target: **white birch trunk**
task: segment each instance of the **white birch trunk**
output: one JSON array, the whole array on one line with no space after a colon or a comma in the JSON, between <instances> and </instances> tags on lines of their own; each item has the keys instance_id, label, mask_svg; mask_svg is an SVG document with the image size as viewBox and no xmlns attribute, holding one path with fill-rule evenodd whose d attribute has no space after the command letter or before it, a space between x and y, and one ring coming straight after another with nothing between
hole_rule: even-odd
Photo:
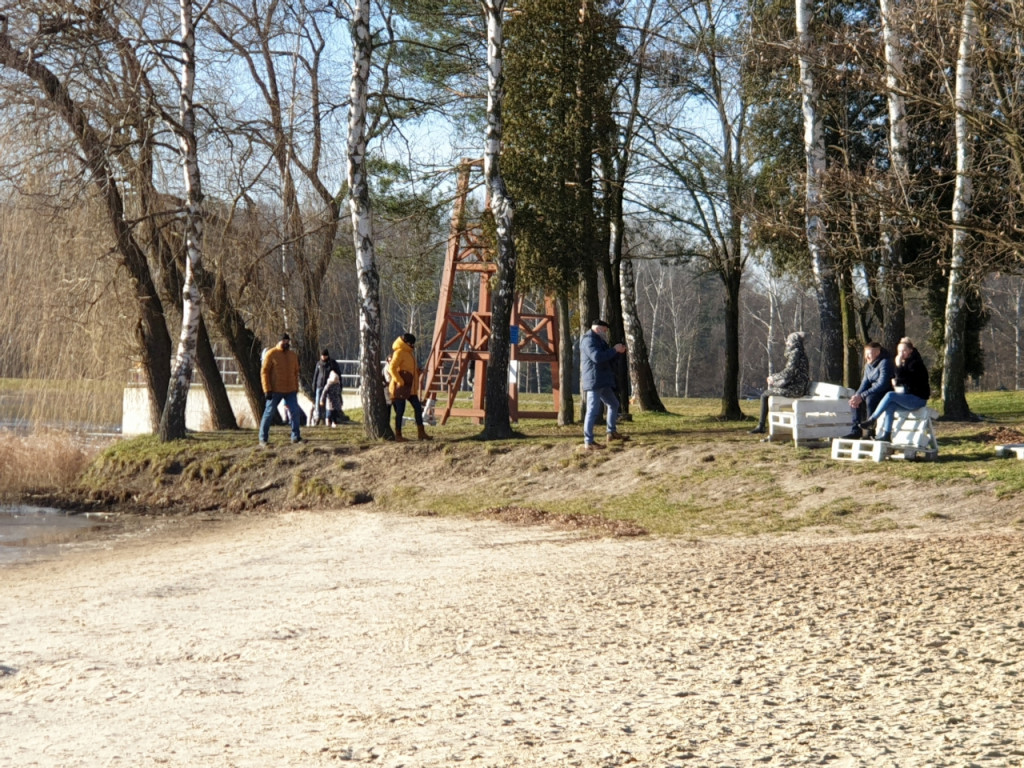
<instances>
[{"instance_id":1,"label":"white birch trunk","mask_svg":"<svg viewBox=\"0 0 1024 768\"><path fill-rule=\"evenodd\" d=\"M893 211L902 208L909 180L909 144L905 100L901 91L904 69L904 63L896 25L895 0L880 0L880 5L886 74L886 87L889 124L889 192L885 204L892 207L888 210L883 209L881 220L881 251L879 281L884 317L883 343L889 350L895 350L899 338L904 335L905 325L902 282L903 244L901 220Z\"/></svg>"},{"instance_id":2,"label":"white birch trunk","mask_svg":"<svg viewBox=\"0 0 1024 768\"><path fill-rule=\"evenodd\" d=\"M614 161L614 176L611 187L610 246L610 264L619 266L619 306L626 338L628 369L630 387L636 407L642 411L665 412L665 408L658 394L642 323L637 306L634 268L632 262L622 254L625 234L624 213L624 197L631 161L631 149L640 108L639 104L642 88L645 61L653 15L658 0L648 0L644 21L641 26L636 55L637 59L629 95L628 116L622 131L622 141ZM623 410L627 412L629 404L625 402Z\"/></svg>"},{"instance_id":3,"label":"white birch trunk","mask_svg":"<svg viewBox=\"0 0 1024 768\"><path fill-rule=\"evenodd\" d=\"M160 422L159 435L161 441L186 438L185 417L187 400L194 367L201 314L200 296L195 276L202 264L202 238L203 234L202 191L196 136L194 96L196 66L195 57L195 33L192 0L179 0L181 32L182 65L179 100L179 124L176 130L183 167L185 196L185 244L186 252L185 277L182 293L182 321L177 350L166 403Z\"/></svg>"},{"instance_id":4,"label":"white birch trunk","mask_svg":"<svg viewBox=\"0 0 1024 768\"><path fill-rule=\"evenodd\" d=\"M355 0L351 25L353 64L351 75L347 171L350 194L349 202L356 259L359 296L360 362L361 399L364 416L363 422L365 435L373 440L394 437L388 422L388 408L383 391L379 276L375 260L372 213L366 166L367 140L366 131L369 78L372 49L370 25L370 0Z\"/></svg>"},{"instance_id":5,"label":"white birch trunk","mask_svg":"<svg viewBox=\"0 0 1024 768\"><path fill-rule=\"evenodd\" d=\"M1024 282L1018 279L1015 294L1014 351L1014 390L1022 390L1022 353L1022 323L1024 323Z\"/></svg>"},{"instance_id":6,"label":"white birch trunk","mask_svg":"<svg viewBox=\"0 0 1024 768\"><path fill-rule=\"evenodd\" d=\"M768 376L774 374L775 335L775 321L778 301L777 294L777 287L773 278L769 277L769 286L768 290L769 306L769 315L767 327L766 350L768 358Z\"/></svg>"},{"instance_id":7,"label":"white birch trunk","mask_svg":"<svg viewBox=\"0 0 1024 768\"><path fill-rule=\"evenodd\" d=\"M955 94L956 176L951 214L953 228L947 298L945 310L945 335L942 383L942 393L945 417L955 419L963 419L969 416L965 392L965 353L964 344L966 280L965 268L969 236L965 226L972 212L973 194L971 138L968 121L968 111L972 108L974 97L974 83L972 58L978 33L975 0L965 0L961 21L960 40L955 79Z\"/></svg>"},{"instance_id":8,"label":"white birch trunk","mask_svg":"<svg viewBox=\"0 0 1024 768\"><path fill-rule=\"evenodd\" d=\"M509 328L514 300L517 260L513 237L514 204L508 194L500 169L500 157L503 129L502 115L503 97L503 15L505 0L482 0L487 26L487 57L488 77L487 120L484 160L484 175L490 195L492 213L495 220L498 252L497 286L493 297L486 383L484 436L490 439L506 439L512 436L508 398Z\"/></svg>"},{"instance_id":9,"label":"white birch trunk","mask_svg":"<svg viewBox=\"0 0 1024 768\"><path fill-rule=\"evenodd\" d=\"M828 381L837 382L841 380L843 372L842 328L837 275L827 248L827 237L822 216L824 193L824 177L826 170L826 156L822 120L817 107L820 98L811 61L812 41L809 29L813 8L813 0L796 0L796 20L806 163L806 203L805 226L818 299L822 336L822 358L824 374Z\"/></svg>"}]
</instances>

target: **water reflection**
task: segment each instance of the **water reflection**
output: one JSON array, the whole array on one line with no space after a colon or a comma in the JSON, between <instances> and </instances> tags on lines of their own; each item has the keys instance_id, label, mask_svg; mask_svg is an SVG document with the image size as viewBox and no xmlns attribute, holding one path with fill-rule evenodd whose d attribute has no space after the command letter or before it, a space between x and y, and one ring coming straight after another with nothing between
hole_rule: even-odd
<instances>
[{"instance_id":1,"label":"water reflection","mask_svg":"<svg viewBox=\"0 0 1024 768\"><path fill-rule=\"evenodd\" d=\"M76 538L84 532L101 528L104 524L104 517L84 514L70 514L58 509L26 506L22 505L10 506L0 506L0 565L41 553L48 549Z\"/></svg>"}]
</instances>

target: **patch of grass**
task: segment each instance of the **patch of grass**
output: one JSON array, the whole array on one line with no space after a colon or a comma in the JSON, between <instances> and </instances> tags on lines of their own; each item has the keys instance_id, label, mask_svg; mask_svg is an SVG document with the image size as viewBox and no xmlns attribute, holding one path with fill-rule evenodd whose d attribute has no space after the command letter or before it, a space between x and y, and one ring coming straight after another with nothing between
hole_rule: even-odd
<instances>
[{"instance_id":1,"label":"patch of grass","mask_svg":"<svg viewBox=\"0 0 1024 768\"><path fill-rule=\"evenodd\" d=\"M392 488L383 497L379 497L378 500L385 508L392 509L399 511L409 511L416 508L420 504L422 497L423 489L418 486L410 484L403 484Z\"/></svg>"},{"instance_id":2,"label":"patch of grass","mask_svg":"<svg viewBox=\"0 0 1024 768\"><path fill-rule=\"evenodd\" d=\"M215 455L199 461L195 461L188 465L183 472L184 478L202 482L217 479L222 477L226 474L228 467L226 463L221 459L219 455Z\"/></svg>"},{"instance_id":3,"label":"patch of grass","mask_svg":"<svg viewBox=\"0 0 1024 768\"><path fill-rule=\"evenodd\" d=\"M996 494L1000 497L1004 497L1024 493L1024 461L1013 458L1000 459L996 460L988 470L988 477L997 484Z\"/></svg>"},{"instance_id":4,"label":"patch of grass","mask_svg":"<svg viewBox=\"0 0 1024 768\"><path fill-rule=\"evenodd\" d=\"M419 507L437 515L446 516L458 516L475 515L486 509L514 504L514 499L501 493L496 492L487 495L457 494L423 497L419 498Z\"/></svg>"}]
</instances>

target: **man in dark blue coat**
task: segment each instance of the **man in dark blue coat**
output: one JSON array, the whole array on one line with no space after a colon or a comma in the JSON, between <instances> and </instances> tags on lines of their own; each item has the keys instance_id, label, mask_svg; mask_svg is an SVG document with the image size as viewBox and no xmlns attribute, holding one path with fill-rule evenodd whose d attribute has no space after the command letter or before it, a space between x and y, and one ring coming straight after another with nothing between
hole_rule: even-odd
<instances>
[{"instance_id":1,"label":"man in dark blue coat","mask_svg":"<svg viewBox=\"0 0 1024 768\"><path fill-rule=\"evenodd\" d=\"M864 346L865 367L862 382L849 402L851 409L851 430L843 439L859 439L864 436L872 436L874 432L874 424L865 424L866 416L874 412L884 396L893 389L894 368L889 353L877 342L870 342Z\"/></svg>"},{"instance_id":2,"label":"man in dark blue coat","mask_svg":"<svg viewBox=\"0 0 1024 768\"><path fill-rule=\"evenodd\" d=\"M616 423L620 405L614 390L615 379L612 363L618 356L626 353L626 346L620 342L611 347L608 342L609 326L604 320L593 320L589 330L583 336L580 343L582 388L587 399L584 423L584 450L599 450L604 447L594 442L594 429L599 416L602 402L607 408L607 441L628 440L627 436L616 431Z\"/></svg>"}]
</instances>

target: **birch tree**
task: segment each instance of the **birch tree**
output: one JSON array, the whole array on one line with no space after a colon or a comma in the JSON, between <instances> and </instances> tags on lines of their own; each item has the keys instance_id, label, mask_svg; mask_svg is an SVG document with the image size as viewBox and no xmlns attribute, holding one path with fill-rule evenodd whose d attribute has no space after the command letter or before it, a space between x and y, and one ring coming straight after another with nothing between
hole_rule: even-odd
<instances>
[{"instance_id":1,"label":"birch tree","mask_svg":"<svg viewBox=\"0 0 1024 768\"><path fill-rule=\"evenodd\" d=\"M888 194L883 202L880 257L878 282L883 311L883 346L890 350L896 350L900 338L905 335L905 315L903 281L904 242L901 218L894 213L904 208L903 202L910 185L909 162L909 146L906 105L903 93L904 64L898 29L900 16L897 12L898 0L879 0L882 29L885 72L885 86L889 123L888 143L889 163L887 182Z\"/></svg>"},{"instance_id":2,"label":"birch tree","mask_svg":"<svg viewBox=\"0 0 1024 768\"><path fill-rule=\"evenodd\" d=\"M195 18L192 0L179 0L181 32L180 47L182 57L179 100L179 122L174 128L179 143L185 195L185 272L182 293L182 319L178 345L166 403L161 419L158 433L162 442L186 438L185 413L194 366L201 315L200 294L194 277L202 262L202 236L203 232L202 189L196 132L194 95L196 72Z\"/></svg>"},{"instance_id":3,"label":"birch tree","mask_svg":"<svg viewBox=\"0 0 1024 768\"><path fill-rule=\"evenodd\" d=\"M651 30L651 24L657 0L648 0L634 58L634 68L626 101L628 107L626 122L619 132L621 139L606 174L611 175L608 186L610 239L610 262L619 268L620 301L625 341L628 352L630 387L637 407L642 411L665 412L665 407L659 397L637 304L635 273L632 261L624 256L625 225L624 206L625 188L630 170L635 129L639 113L645 62Z\"/></svg>"},{"instance_id":4,"label":"birch tree","mask_svg":"<svg viewBox=\"0 0 1024 768\"><path fill-rule=\"evenodd\" d=\"M517 262L513 232L514 204L508 193L500 168L502 138L503 70L503 14L506 0L480 0L487 26L487 121L484 158L484 173L496 228L497 248L497 285L492 298L491 331L488 347L489 357L485 387L485 420L483 434L484 439L506 439L512 437L508 396L508 374L511 315L515 298Z\"/></svg>"},{"instance_id":5,"label":"birch tree","mask_svg":"<svg viewBox=\"0 0 1024 768\"><path fill-rule=\"evenodd\" d=\"M969 123L969 114L974 106L974 69L972 60L978 31L976 0L965 0L960 25L960 38L956 67L954 96L956 147L956 176L951 214L953 229L945 317L945 335L943 355L943 370L941 386L944 410L946 419L961 420L969 418L970 414L965 392L965 363L964 332L966 317L965 301L969 285L966 273L967 252L971 240L967 225L972 212L973 195L972 138Z\"/></svg>"},{"instance_id":6,"label":"birch tree","mask_svg":"<svg viewBox=\"0 0 1024 768\"><path fill-rule=\"evenodd\" d=\"M382 356L381 343L380 281L374 252L372 207L367 172L367 110L370 68L373 48L370 26L370 0L355 0L350 27L353 60L350 93L348 151L349 208L351 217L359 288L360 384L364 432L369 439L394 439L394 434L389 425L388 407L384 395L381 365Z\"/></svg>"},{"instance_id":7,"label":"birch tree","mask_svg":"<svg viewBox=\"0 0 1024 768\"><path fill-rule=\"evenodd\" d=\"M805 199L805 224L807 241L817 295L821 328L821 351L824 375L827 381L840 382L843 378L843 337L838 276L829 250L824 217L824 180L826 172L826 156L822 118L819 109L820 94L816 83L813 57L814 45L810 29L813 15L813 0L796 0L795 13L804 134L804 147L806 164Z\"/></svg>"}]
</instances>

